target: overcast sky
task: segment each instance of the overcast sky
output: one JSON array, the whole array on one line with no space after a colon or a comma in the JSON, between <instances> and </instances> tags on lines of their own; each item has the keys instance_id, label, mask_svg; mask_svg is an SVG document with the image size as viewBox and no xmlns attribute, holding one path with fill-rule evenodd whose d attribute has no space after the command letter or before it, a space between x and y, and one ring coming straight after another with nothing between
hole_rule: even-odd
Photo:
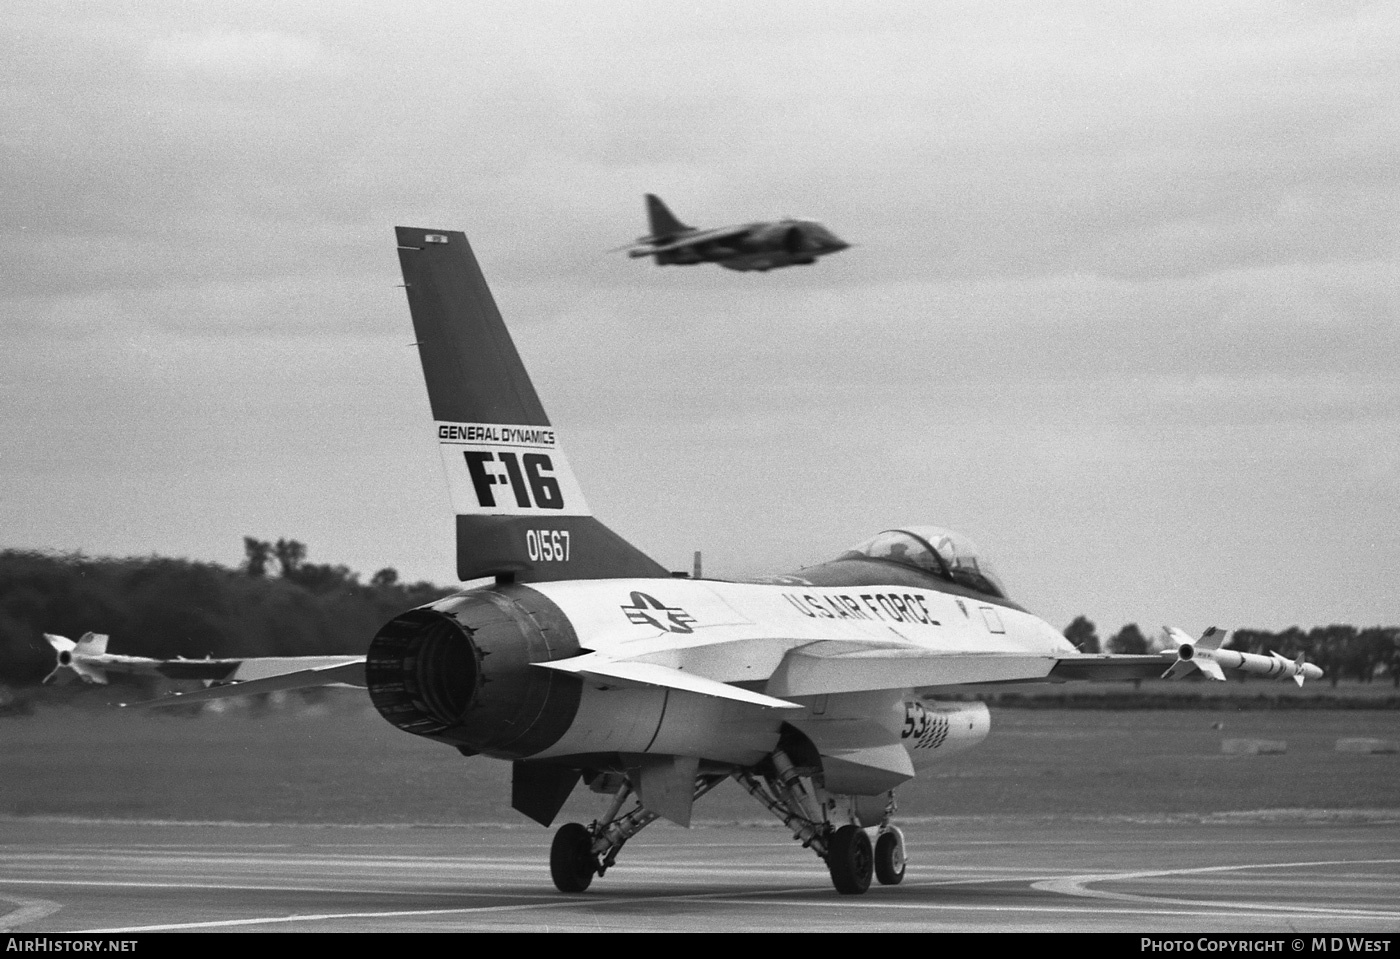
<instances>
[{"instance_id":1,"label":"overcast sky","mask_svg":"<svg viewBox=\"0 0 1400 959\"><path fill-rule=\"evenodd\" d=\"M304 540L314 561L453 582L452 520L394 250L393 225L466 230L596 515L666 565L685 570L699 548L711 575L742 577L792 571L892 526L935 523L964 531L996 562L1013 596L1060 627L1084 612L1107 634L1128 621L1188 627L1400 624L1400 8L1387 2L967 3L143 3L9 0L0 11L0 311L0 546L240 562L243 535ZM790 214L815 217L856 247L807 267L743 275L711 266L660 268L607 251L645 232L642 193L660 193L684 221L705 227Z\"/></svg>"}]
</instances>

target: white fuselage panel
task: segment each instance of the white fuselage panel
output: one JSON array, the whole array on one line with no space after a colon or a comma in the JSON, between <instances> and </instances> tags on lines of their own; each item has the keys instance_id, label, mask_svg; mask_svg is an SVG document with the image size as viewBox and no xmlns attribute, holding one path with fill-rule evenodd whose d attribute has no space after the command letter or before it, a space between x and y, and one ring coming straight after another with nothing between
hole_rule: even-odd
<instances>
[{"instance_id":1,"label":"white fuselage panel","mask_svg":"<svg viewBox=\"0 0 1400 959\"><path fill-rule=\"evenodd\" d=\"M582 648L612 657L652 662L692 671L723 683L766 681L791 650L817 643L842 643L852 652L887 650L891 655L960 654L1046 659L1072 654L1076 651L1058 631L1034 615L992 602L913 587L818 587L689 580L638 579L577 581L531 584L560 607L572 624Z\"/></svg>"}]
</instances>

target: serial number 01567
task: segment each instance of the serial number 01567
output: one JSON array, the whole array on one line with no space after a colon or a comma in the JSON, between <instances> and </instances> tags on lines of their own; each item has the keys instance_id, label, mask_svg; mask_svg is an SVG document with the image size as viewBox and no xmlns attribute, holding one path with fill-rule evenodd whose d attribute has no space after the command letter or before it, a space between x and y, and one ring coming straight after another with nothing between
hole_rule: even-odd
<instances>
[{"instance_id":1,"label":"serial number 01567","mask_svg":"<svg viewBox=\"0 0 1400 959\"><path fill-rule=\"evenodd\" d=\"M568 561L570 557L570 534L569 530L527 529L526 534L527 555L531 561L540 562Z\"/></svg>"}]
</instances>

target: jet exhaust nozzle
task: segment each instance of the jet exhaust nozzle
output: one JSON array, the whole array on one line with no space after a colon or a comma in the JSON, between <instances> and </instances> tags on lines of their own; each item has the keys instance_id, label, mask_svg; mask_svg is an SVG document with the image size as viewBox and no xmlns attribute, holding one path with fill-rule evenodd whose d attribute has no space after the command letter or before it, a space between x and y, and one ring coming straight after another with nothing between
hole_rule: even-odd
<instances>
[{"instance_id":1,"label":"jet exhaust nozzle","mask_svg":"<svg viewBox=\"0 0 1400 959\"><path fill-rule=\"evenodd\" d=\"M456 746L462 752L517 760L535 754L557 741L572 723L582 691L579 679L552 669L536 669L532 664L577 656L580 648L564 615L539 593L522 586L500 586L458 594L403 614L386 624L373 639L366 659L365 674L371 700L384 718L402 730Z\"/></svg>"}]
</instances>

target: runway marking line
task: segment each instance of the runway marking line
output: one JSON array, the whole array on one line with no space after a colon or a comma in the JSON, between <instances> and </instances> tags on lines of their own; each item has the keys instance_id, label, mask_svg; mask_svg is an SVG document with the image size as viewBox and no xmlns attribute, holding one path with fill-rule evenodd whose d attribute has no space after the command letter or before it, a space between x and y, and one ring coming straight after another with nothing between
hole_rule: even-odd
<instances>
[{"instance_id":1,"label":"runway marking line","mask_svg":"<svg viewBox=\"0 0 1400 959\"><path fill-rule=\"evenodd\" d=\"M553 899L549 902L430 910L302 915L232 920L222 920L113 929L90 930L82 934L105 934L168 931L250 925L324 921L347 919L380 919L494 913L510 911L532 911L551 908L565 908L655 902L701 900L734 894L730 892L686 895L668 895L630 899L615 897L578 897L566 899ZM788 895L805 890L788 889L781 892Z\"/></svg>"},{"instance_id":2,"label":"runway marking line","mask_svg":"<svg viewBox=\"0 0 1400 959\"><path fill-rule=\"evenodd\" d=\"M18 905L19 908L0 916L0 932L10 932L17 926L36 921L61 910L62 904L48 900L24 898L7 895L0 895L0 900Z\"/></svg>"},{"instance_id":3,"label":"runway marking line","mask_svg":"<svg viewBox=\"0 0 1400 959\"><path fill-rule=\"evenodd\" d=\"M314 914L166 924L124 928L88 930L88 934L170 931L360 919L381 920L429 916L474 915L666 902L706 902L722 905L771 905L831 909L829 897L802 899L772 899L797 893L822 893L826 890L805 888L759 891L737 898L732 891L628 898L612 896L602 897L551 898L544 902L458 908ZM1400 917L1400 913L1338 908L1283 906L1265 903L1216 903L1137 896L1086 889L1084 882L1218 872L1244 869L1306 867L1332 865L1395 864L1399 859L1350 860L1215 867L1066 877L1031 881L1032 889L1117 902L1114 914L1166 916L1219 916L1222 906L1238 917L1270 918L1304 913L1318 918L1361 919L1388 919ZM939 903L903 903L877 899L841 900L843 908L913 911L1063 914L1083 912L1083 906L1018 906ZM920 886L951 886L968 884L957 879L916 884ZM983 880L987 884L1013 880Z\"/></svg>"},{"instance_id":4,"label":"runway marking line","mask_svg":"<svg viewBox=\"0 0 1400 959\"><path fill-rule=\"evenodd\" d=\"M1310 868L1326 866L1391 865L1400 863L1400 859L1370 859L1366 860L1337 860L1235 865L1079 875L1032 882L1032 888L1057 894L1120 902L1137 902L1161 905L1177 905L1236 910L1259 910L1271 907L1257 903L1221 901L1217 902L1140 895L1087 888L1091 883L1205 874L1267 869ZM1277 912L1344 918L1369 918L1400 919L1400 912L1300 905L1272 907Z\"/></svg>"}]
</instances>

